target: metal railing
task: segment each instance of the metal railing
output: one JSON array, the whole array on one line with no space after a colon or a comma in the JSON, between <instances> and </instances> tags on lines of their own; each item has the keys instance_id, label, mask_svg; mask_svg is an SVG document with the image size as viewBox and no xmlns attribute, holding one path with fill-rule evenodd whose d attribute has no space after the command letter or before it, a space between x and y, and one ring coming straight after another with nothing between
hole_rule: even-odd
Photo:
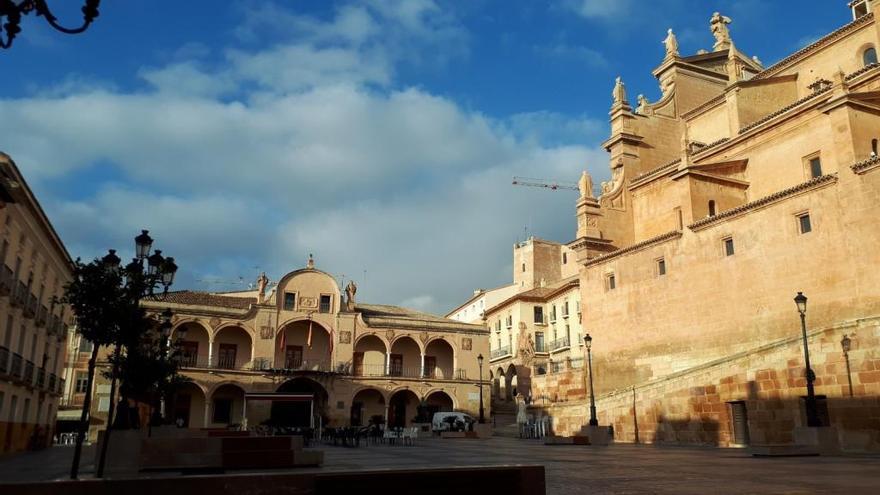
<instances>
[{"instance_id":1,"label":"metal railing","mask_svg":"<svg viewBox=\"0 0 880 495\"><path fill-rule=\"evenodd\" d=\"M39 304L36 296L28 292L23 314L27 317L33 318L36 316Z\"/></svg>"},{"instance_id":2,"label":"metal railing","mask_svg":"<svg viewBox=\"0 0 880 495\"><path fill-rule=\"evenodd\" d=\"M25 284L19 281L14 287L12 294L11 301L10 301L13 306L21 306L25 305L27 288Z\"/></svg>"},{"instance_id":3,"label":"metal railing","mask_svg":"<svg viewBox=\"0 0 880 495\"><path fill-rule=\"evenodd\" d=\"M9 373L13 379L21 380L23 371L23 365L24 361L22 356L17 353L13 353L11 359L11 364Z\"/></svg>"},{"instance_id":4,"label":"metal railing","mask_svg":"<svg viewBox=\"0 0 880 495\"><path fill-rule=\"evenodd\" d=\"M570 347L570 338L567 336L562 338L551 341L548 346L549 352L553 352L568 348Z\"/></svg>"},{"instance_id":5,"label":"metal railing","mask_svg":"<svg viewBox=\"0 0 880 495\"><path fill-rule=\"evenodd\" d=\"M34 373L35 369L35 365L31 360L26 360L24 366L23 380L24 380L26 384L31 385L33 384Z\"/></svg>"},{"instance_id":6,"label":"metal railing","mask_svg":"<svg viewBox=\"0 0 880 495\"><path fill-rule=\"evenodd\" d=\"M35 324L39 327L46 325L47 321L48 313L48 309L45 305L41 305L37 311L36 320Z\"/></svg>"},{"instance_id":7,"label":"metal railing","mask_svg":"<svg viewBox=\"0 0 880 495\"><path fill-rule=\"evenodd\" d=\"M0 346L0 374L10 374L10 352L8 348Z\"/></svg>"},{"instance_id":8,"label":"metal railing","mask_svg":"<svg viewBox=\"0 0 880 495\"><path fill-rule=\"evenodd\" d=\"M8 295L12 292L14 285L13 276L13 272L11 268L4 264L0 266L0 295Z\"/></svg>"},{"instance_id":9,"label":"metal railing","mask_svg":"<svg viewBox=\"0 0 880 495\"><path fill-rule=\"evenodd\" d=\"M507 345L509 346L504 346L494 350L490 351L490 359L494 359L499 358L505 356L511 355L511 346Z\"/></svg>"},{"instance_id":10,"label":"metal railing","mask_svg":"<svg viewBox=\"0 0 880 495\"><path fill-rule=\"evenodd\" d=\"M35 384L36 388L43 389L46 384L46 373L44 368L41 367L36 370L36 377Z\"/></svg>"},{"instance_id":11,"label":"metal railing","mask_svg":"<svg viewBox=\"0 0 880 495\"><path fill-rule=\"evenodd\" d=\"M545 353L548 352L546 344L544 341L540 341L535 343L535 352Z\"/></svg>"}]
</instances>

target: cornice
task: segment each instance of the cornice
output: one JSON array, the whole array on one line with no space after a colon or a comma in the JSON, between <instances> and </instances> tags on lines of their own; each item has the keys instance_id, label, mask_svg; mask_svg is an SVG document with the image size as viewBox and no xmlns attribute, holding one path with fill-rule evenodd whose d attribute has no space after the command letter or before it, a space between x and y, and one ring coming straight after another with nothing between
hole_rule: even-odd
<instances>
[{"instance_id":1,"label":"cornice","mask_svg":"<svg viewBox=\"0 0 880 495\"><path fill-rule=\"evenodd\" d=\"M664 242L668 240L680 238L683 232L679 230L675 230L643 241L598 257L588 260L585 264L586 267L594 266L619 257L632 252L641 250Z\"/></svg>"},{"instance_id":2,"label":"cornice","mask_svg":"<svg viewBox=\"0 0 880 495\"><path fill-rule=\"evenodd\" d=\"M874 169L880 168L880 156L874 156L864 160L857 162L850 166L852 171L857 174L862 174Z\"/></svg>"},{"instance_id":3,"label":"cornice","mask_svg":"<svg viewBox=\"0 0 880 495\"><path fill-rule=\"evenodd\" d=\"M792 187L725 211L721 212L716 215L699 220L687 226L693 231L698 231L721 222L725 220L739 216L745 213L779 201L797 194L819 188L837 182L837 174L835 173L818 177Z\"/></svg>"}]
</instances>

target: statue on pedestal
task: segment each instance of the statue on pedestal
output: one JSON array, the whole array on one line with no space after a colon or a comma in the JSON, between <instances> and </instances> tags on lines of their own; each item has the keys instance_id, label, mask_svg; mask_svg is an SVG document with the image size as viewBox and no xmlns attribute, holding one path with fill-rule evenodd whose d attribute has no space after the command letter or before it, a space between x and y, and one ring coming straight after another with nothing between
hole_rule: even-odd
<instances>
[{"instance_id":1,"label":"statue on pedestal","mask_svg":"<svg viewBox=\"0 0 880 495\"><path fill-rule=\"evenodd\" d=\"M716 40L715 44L713 46L713 51L721 51L729 48L730 46L731 37L727 25L731 23L732 21L729 17L723 16L718 12L714 12L710 20L710 28L712 33Z\"/></svg>"},{"instance_id":2,"label":"statue on pedestal","mask_svg":"<svg viewBox=\"0 0 880 495\"><path fill-rule=\"evenodd\" d=\"M615 85L612 93L613 99L613 104L623 104L627 103L625 86L620 77L621 76L617 76L615 80Z\"/></svg>"},{"instance_id":3,"label":"statue on pedestal","mask_svg":"<svg viewBox=\"0 0 880 495\"><path fill-rule=\"evenodd\" d=\"M265 272L262 272L259 276L256 282L257 283L258 299L258 303L263 303L264 301L266 287L268 286L269 280Z\"/></svg>"},{"instance_id":4,"label":"statue on pedestal","mask_svg":"<svg viewBox=\"0 0 880 495\"><path fill-rule=\"evenodd\" d=\"M348 311L354 311L355 305L355 297L357 290L357 285L351 279L345 288L346 298L346 304Z\"/></svg>"},{"instance_id":5,"label":"statue on pedestal","mask_svg":"<svg viewBox=\"0 0 880 495\"><path fill-rule=\"evenodd\" d=\"M667 32L667 37L663 41L666 51L666 58L676 57L679 56L678 44L677 39L673 32L673 31L670 27Z\"/></svg>"},{"instance_id":6,"label":"statue on pedestal","mask_svg":"<svg viewBox=\"0 0 880 495\"><path fill-rule=\"evenodd\" d=\"M590 175L584 170L578 184L581 198L585 197L590 198L594 197L593 194L593 181Z\"/></svg>"}]
</instances>

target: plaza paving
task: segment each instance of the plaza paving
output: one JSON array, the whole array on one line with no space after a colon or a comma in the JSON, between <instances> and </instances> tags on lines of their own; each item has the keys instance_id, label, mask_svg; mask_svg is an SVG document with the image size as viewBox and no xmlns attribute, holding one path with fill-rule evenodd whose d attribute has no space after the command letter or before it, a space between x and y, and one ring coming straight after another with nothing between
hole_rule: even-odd
<instances>
[{"instance_id":1,"label":"plaza paving","mask_svg":"<svg viewBox=\"0 0 880 495\"><path fill-rule=\"evenodd\" d=\"M780 494L825 493L880 493L880 456L753 458L741 450L664 447L619 444L607 447L569 446L544 446L536 442L497 437L489 440L423 440L413 447L379 445L357 448L325 447L325 467L301 471L412 468L507 464L540 464L546 466L547 494L662 493L712 494L717 493L775 493ZM0 480L13 481L65 478L73 449L57 447L40 453L30 453L0 460ZM84 459L91 460L91 452L85 452ZM92 467L84 465L84 472L89 473Z\"/></svg>"}]
</instances>

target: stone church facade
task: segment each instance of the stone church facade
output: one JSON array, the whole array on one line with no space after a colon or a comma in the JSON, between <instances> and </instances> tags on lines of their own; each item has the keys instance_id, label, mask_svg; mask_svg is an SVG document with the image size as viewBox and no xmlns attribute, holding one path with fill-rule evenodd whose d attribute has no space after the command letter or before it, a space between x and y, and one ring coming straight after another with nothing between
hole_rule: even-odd
<instances>
[{"instance_id":1,"label":"stone church facade","mask_svg":"<svg viewBox=\"0 0 880 495\"><path fill-rule=\"evenodd\" d=\"M824 422L834 427L844 449L880 450L880 231L876 217L880 201L880 85L878 0L851 1L854 20L767 68L738 49L729 31L730 19L715 13L710 20L713 48L688 56L680 55L673 31L667 35L665 57L653 71L663 95L653 103L640 94L632 107L624 81L616 80L610 113L611 134L604 145L610 156L611 180L594 189L590 176L582 176L575 240L569 245L578 255L583 330L593 336L593 362L599 423L613 426L616 441L729 445L792 443L795 428L804 425L805 366L800 320L793 298L800 290L809 297L806 315L809 348ZM548 405L532 404L533 412L552 415L558 434L576 433L588 420L580 370L551 377L561 400ZM579 388L580 399L565 391Z\"/></svg>"},{"instance_id":2,"label":"stone church facade","mask_svg":"<svg viewBox=\"0 0 880 495\"><path fill-rule=\"evenodd\" d=\"M378 415L391 426L408 426L439 411L461 410L477 418L479 411L479 355L489 356L486 328L394 306L355 303L356 286L351 282L343 292L332 275L315 268L311 257L307 267L285 274L270 291L266 289L268 279L261 277L256 290L222 294L186 291L173 292L144 303L153 312L159 314L167 308L174 312L172 338L180 342L182 373L190 379L167 406L166 415L192 428L214 428L242 425L271 424L304 427L365 425ZM485 409L488 416L490 387L487 375L484 383Z\"/></svg>"}]
</instances>

